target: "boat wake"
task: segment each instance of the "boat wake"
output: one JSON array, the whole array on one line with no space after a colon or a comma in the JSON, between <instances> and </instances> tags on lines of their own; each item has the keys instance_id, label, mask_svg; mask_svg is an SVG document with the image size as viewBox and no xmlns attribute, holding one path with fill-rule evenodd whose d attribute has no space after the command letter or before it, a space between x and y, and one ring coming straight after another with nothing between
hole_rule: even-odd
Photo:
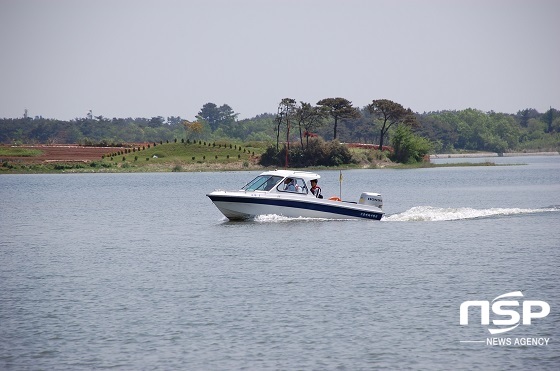
<instances>
[{"instance_id":1,"label":"boat wake","mask_svg":"<svg viewBox=\"0 0 560 371\"><path fill-rule=\"evenodd\" d=\"M288 217L280 215L272 214L262 215L256 216L253 220L260 223L288 222L299 221L322 221L345 220L353 220L351 219L347 219L343 218L337 219L319 218L307 217Z\"/></svg>"},{"instance_id":2,"label":"boat wake","mask_svg":"<svg viewBox=\"0 0 560 371\"><path fill-rule=\"evenodd\" d=\"M560 212L560 205L534 209L514 208L492 208L486 209L462 208L443 208L428 206L417 206L401 213L389 215L387 214L380 220L386 222L404 222L439 221L446 221L463 220L512 215L529 214L552 212ZM274 223L297 222L336 221L358 221L355 219L349 219L343 218L337 219L305 217L289 217L273 214L255 216L252 221L258 223ZM225 216L223 222L230 222Z\"/></svg>"},{"instance_id":3,"label":"boat wake","mask_svg":"<svg viewBox=\"0 0 560 371\"><path fill-rule=\"evenodd\" d=\"M418 206L401 213L385 216L381 221L395 221L399 222L418 221L447 221L471 219L499 216L540 213L547 212L556 212L560 211L560 206L553 206L545 208L532 209L514 208L494 208L484 209L462 208L441 208L429 206Z\"/></svg>"}]
</instances>

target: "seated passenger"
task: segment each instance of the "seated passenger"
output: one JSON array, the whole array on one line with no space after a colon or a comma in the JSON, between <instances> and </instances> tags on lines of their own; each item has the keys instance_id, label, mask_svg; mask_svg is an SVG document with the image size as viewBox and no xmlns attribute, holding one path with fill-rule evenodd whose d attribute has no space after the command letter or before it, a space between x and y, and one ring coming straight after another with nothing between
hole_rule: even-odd
<instances>
[{"instance_id":1,"label":"seated passenger","mask_svg":"<svg viewBox=\"0 0 560 371\"><path fill-rule=\"evenodd\" d=\"M290 192L295 192L296 190L295 181L291 178L286 178L284 181L284 190Z\"/></svg>"},{"instance_id":2,"label":"seated passenger","mask_svg":"<svg viewBox=\"0 0 560 371\"><path fill-rule=\"evenodd\" d=\"M322 194L321 193L321 189L317 184L317 179L314 179L310 181L311 185L311 189L310 189L313 195L315 195L316 198L323 198Z\"/></svg>"}]
</instances>

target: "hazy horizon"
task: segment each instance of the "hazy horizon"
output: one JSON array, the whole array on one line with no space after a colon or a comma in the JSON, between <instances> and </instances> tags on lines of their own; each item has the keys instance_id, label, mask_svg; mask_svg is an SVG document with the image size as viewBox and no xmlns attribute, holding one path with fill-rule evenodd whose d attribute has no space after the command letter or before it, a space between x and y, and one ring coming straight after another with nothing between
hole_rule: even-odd
<instances>
[{"instance_id":1,"label":"hazy horizon","mask_svg":"<svg viewBox=\"0 0 560 371\"><path fill-rule=\"evenodd\" d=\"M361 108L376 99L391 99L416 112L467 109L512 113L529 107L544 112L551 107L560 109L560 21L560 2L549 0L446 1L442 0L351 0L347 1L325 0L160 0L64 0L52 1L30 0L0 0L0 118L22 117L26 108L29 115L65 120L86 116L90 109L94 116L115 117L179 116L192 120L205 103L229 104L242 120L264 113L275 113L280 99L288 97L313 104L326 97L344 97Z\"/></svg>"}]
</instances>

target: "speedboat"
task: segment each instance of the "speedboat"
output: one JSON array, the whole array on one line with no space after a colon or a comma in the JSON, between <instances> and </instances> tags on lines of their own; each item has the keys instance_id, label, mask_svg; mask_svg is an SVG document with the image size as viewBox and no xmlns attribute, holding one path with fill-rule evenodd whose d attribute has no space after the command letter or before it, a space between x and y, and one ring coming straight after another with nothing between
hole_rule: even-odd
<instances>
[{"instance_id":1,"label":"speedboat","mask_svg":"<svg viewBox=\"0 0 560 371\"><path fill-rule=\"evenodd\" d=\"M344 201L337 197L324 198L312 190L311 181L320 179L320 175L311 172L284 170L264 171L240 189L235 191L215 190L207 195L224 216L231 220L244 220L253 218L260 215L274 214L289 217L322 218L331 219L367 219L380 220L384 214L382 210L382 197L379 193L362 192L357 202Z\"/></svg>"}]
</instances>

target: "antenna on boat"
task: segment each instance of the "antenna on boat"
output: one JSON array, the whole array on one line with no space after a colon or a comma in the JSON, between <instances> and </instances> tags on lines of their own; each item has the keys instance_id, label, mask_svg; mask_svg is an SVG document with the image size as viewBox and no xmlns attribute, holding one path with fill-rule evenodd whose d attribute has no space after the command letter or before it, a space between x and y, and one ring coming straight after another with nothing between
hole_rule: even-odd
<instances>
[{"instance_id":1,"label":"antenna on boat","mask_svg":"<svg viewBox=\"0 0 560 371\"><path fill-rule=\"evenodd\" d=\"M339 170L339 197L342 201L342 185L343 177L342 172L343 171Z\"/></svg>"},{"instance_id":2,"label":"antenna on boat","mask_svg":"<svg viewBox=\"0 0 560 371\"><path fill-rule=\"evenodd\" d=\"M289 150L289 143L286 148L285 161L285 169L288 169L289 165L288 167ZM289 132L289 129L288 130Z\"/></svg>"}]
</instances>

